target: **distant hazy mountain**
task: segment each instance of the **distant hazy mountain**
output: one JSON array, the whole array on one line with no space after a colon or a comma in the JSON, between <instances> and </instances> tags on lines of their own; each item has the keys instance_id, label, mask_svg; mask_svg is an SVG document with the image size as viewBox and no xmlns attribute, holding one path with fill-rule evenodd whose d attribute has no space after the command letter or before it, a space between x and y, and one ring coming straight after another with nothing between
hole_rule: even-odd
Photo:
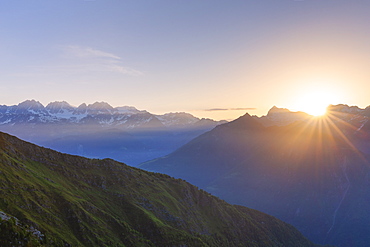
<instances>
[{"instance_id":1,"label":"distant hazy mountain","mask_svg":"<svg viewBox=\"0 0 370 247\"><path fill-rule=\"evenodd\" d=\"M270 126L282 126L293 123L297 121L306 121L312 118L312 116L304 112L294 112L287 110L289 109L275 107L274 105L269 111L267 115L261 117L253 116L253 118L257 119L261 124L267 127Z\"/></svg>"},{"instance_id":2,"label":"distant hazy mountain","mask_svg":"<svg viewBox=\"0 0 370 247\"><path fill-rule=\"evenodd\" d=\"M370 242L370 165L369 161L370 149L370 135L369 108L363 109L341 105L328 107L329 115L325 118L308 118L302 113L303 119L284 126L279 126L282 122L281 117L292 114L284 110L279 113L277 124L267 124L275 126L266 127L261 123L265 118L253 118L247 114L234 121L218 126L196 138L169 155L141 164L141 168L164 173L184 179L230 202L254 208L273 215L295 226L307 237L317 243L341 246L367 246Z\"/></svg>"},{"instance_id":3,"label":"distant hazy mountain","mask_svg":"<svg viewBox=\"0 0 370 247\"><path fill-rule=\"evenodd\" d=\"M142 111L130 106L118 107L114 108L105 102L97 102L89 105L83 104L75 108L66 102L53 102L44 107L41 103L34 100L28 100L17 105L11 106L0 106L0 130L17 136L28 141L64 152L98 158L112 158L132 165L167 154L184 144L191 139L225 121L216 121L208 119L199 119L187 113L170 113L162 115L155 115L146 111Z\"/></svg>"},{"instance_id":4,"label":"distant hazy mountain","mask_svg":"<svg viewBox=\"0 0 370 247\"><path fill-rule=\"evenodd\" d=\"M182 180L176 180L165 175L146 172L108 159L101 160L85 158L63 154L28 143L6 134L0 133L0 185L1 189L0 208L0 246L7 246L135 246L195 246L217 246L221 247L244 246L264 246L308 247L315 246L292 226L264 213L240 206L231 205Z\"/></svg>"},{"instance_id":5,"label":"distant hazy mountain","mask_svg":"<svg viewBox=\"0 0 370 247\"><path fill-rule=\"evenodd\" d=\"M170 127L187 126L195 124L201 120L187 113L170 113L162 115L154 115L146 111L142 111L130 106L118 107L114 108L107 103L103 102L98 102L87 105L84 103L77 107L72 106L66 102L55 102L49 103L45 108L40 102L33 100L27 100L17 105L11 106L0 105L0 125L8 124L17 125L24 123L41 123L45 124L66 123L73 123L99 125L103 127L117 127L126 129L141 128L151 129L165 126ZM215 121L209 120L209 122L215 123Z\"/></svg>"}]
</instances>

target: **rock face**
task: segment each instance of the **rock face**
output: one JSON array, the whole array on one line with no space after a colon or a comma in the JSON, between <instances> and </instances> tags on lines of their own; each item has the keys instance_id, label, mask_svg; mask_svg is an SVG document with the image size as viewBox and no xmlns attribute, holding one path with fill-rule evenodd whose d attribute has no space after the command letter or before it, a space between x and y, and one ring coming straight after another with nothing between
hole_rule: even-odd
<instances>
[{"instance_id":1,"label":"rock face","mask_svg":"<svg viewBox=\"0 0 370 247\"><path fill-rule=\"evenodd\" d=\"M200 246L315 246L292 226L264 213L240 206L231 205L180 179L174 179L166 175L147 172L109 159L95 160L63 154L28 143L6 134L0 133L0 185L2 195L0 199L0 242L3 247L21 244L31 246Z\"/></svg>"},{"instance_id":2,"label":"rock face","mask_svg":"<svg viewBox=\"0 0 370 247\"><path fill-rule=\"evenodd\" d=\"M307 237L317 243L341 246L367 246L370 241L370 187L370 129L366 110L341 105L330 107L328 116L324 118L313 118L283 126L264 127L259 120L248 115L243 116L232 122L218 126L198 137L169 155L144 163L139 167L153 171L160 172L184 179L229 202L254 208L275 216L295 226Z\"/></svg>"},{"instance_id":3,"label":"rock face","mask_svg":"<svg viewBox=\"0 0 370 247\"><path fill-rule=\"evenodd\" d=\"M37 144L63 152L95 158L113 158L120 161L124 161L131 165L136 165L144 161L168 154L200 134L213 128L222 122L200 119L186 113L172 113L161 115L155 115L148 112L138 110L134 107L126 106L115 108L104 102L97 102L88 105L84 103L77 107L70 106L66 101L49 103L45 108L40 102L33 100L28 100L14 106L0 106L0 130Z\"/></svg>"}]
</instances>

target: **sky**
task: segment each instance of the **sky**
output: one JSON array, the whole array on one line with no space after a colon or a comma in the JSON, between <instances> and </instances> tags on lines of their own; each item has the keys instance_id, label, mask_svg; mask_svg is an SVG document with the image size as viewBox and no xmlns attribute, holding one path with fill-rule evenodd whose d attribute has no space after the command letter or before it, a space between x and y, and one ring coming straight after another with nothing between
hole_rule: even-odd
<instances>
[{"instance_id":1,"label":"sky","mask_svg":"<svg viewBox=\"0 0 370 247\"><path fill-rule=\"evenodd\" d=\"M309 110L309 105L340 104L356 105L362 108L370 105L370 0L249 0L235 1L203 0L170 0L166 1L122 0L15 0L0 2L0 105L15 105L27 99L35 99L45 105L54 101L66 101L75 106L103 101L115 106L131 106L157 114L169 112L189 112L196 116L217 119L234 119L246 113L260 116L266 114L273 105L296 111Z\"/></svg>"}]
</instances>

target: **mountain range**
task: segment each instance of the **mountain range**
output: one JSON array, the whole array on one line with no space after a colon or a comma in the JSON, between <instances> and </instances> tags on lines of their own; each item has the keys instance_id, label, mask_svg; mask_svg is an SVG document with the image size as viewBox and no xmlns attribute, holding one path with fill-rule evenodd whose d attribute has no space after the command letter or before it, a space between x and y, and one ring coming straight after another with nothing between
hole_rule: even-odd
<instances>
[{"instance_id":1,"label":"mountain range","mask_svg":"<svg viewBox=\"0 0 370 247\"><path fill-rule=\"evenodd\" d=\"M282 126L287 125L293 123L297 121L306 121L311 120L312 116L304 112L293 112L285 108L279 108L275 106L274 106L268 111L267 115L259 117L255 116L251 116L254 118L265 127L274 126Z\"/></svg>"},{"instance_id":2,"label":"mountain range","mask_svg":"<svg viewBox=\"0 0 370 247\"><path fill-rule=\"evenodd\" d=\"M267 116L258 117L247 114L231 122L220 125L194 139L169 155L141 164L140 168L168 174L175 177L184 179L217 196L231 203L250 207L272 215L293 225L312 241L322 244L330 244L343 247L367 246L370 241L370 186L370 107L363 109L356 106L333 105L328 107L326 117L315 118L303 113L296 113L275 107L270 110Z\"/></svg>"},{"instance_id":3,"label":"mountain range","mask_svg":"<svg viewBox=\"0 0 370 247\"><path fill-rule=\"evenodd\" d=\"M273 217L252 209L229 204L192 185L181 179L175 179L162 174L148 172L108 159L91 159L64 154L28 143L8 134L0 133L0 185L1 189L0 206L0 246L156 246L265 246L306 247L316 246L293 227Z\"/></svg>"},{"instance_id":4,"label":"mountain range","mask_svg":"<svg viewBox=\"0 0 370 247\"><path fill-rule=\"evenodd\" d=\"M329 106L327 117L315 118L303 112L292 112L285 108L272 107L266 116L257 117L247 114L231 122L197 118L187 113L172 113L157 115L128 106L114 108L107 103L102 102L74 107L65 102L51 102L46 107L34 100L29 100L14 106L0 106L0 130L17 136L31 142L66 153L101 159L107 157L123 161L135 166L144 161L139 167L183 179L204 189L199 192L209 195L206 190L230 203L246 206L272 215L295 226L307 237L317 243L341 246L367 246L370 234L370 215L367 211L370 205L369 179L370 131L370 108L362 109L356 106L338 105ZM73 224L68 223L64 231L66 235L54 234L53 227L41 225L20 209L11 211L19 202L10 195L0 206L0 216L4 223L0 225L3 233L9 236L27 236L28 241L42 243L46 241L55 245L89 245L93 242L109 246L112 242L91 237L80 240ZM62 154L19 141L4 134L6 146L31 164L35 161L43 164L44 159L51 166L61 158L79 163L83 158ZM193 237L194 231L182 230L178 236L191 246L214 246L218 242L227 247L230 243L230 233L216 231L216 239L196 241ZM86 171L75 173L81 166L65 167L52 176L51 181L55 182L54 177L70 176L78 178L90 179L104 173L106 179L112 179L111 174L122 170L111 168L113 172L95 171L86 178ZM159 243L145 235L144 239L135 235L129 235L129 239L141 239L136 242L125 241L111 233L105 233L116 242L131 246ZM29 159L30 153L23 153L28 145L32 146L37 156L55 154L58 158ZM169 198L151 198L149 210L153 200L166 207L171 197L184 196L170 194ZM161 174L144 173L158 177L146 185L156 187L158 179L169 178ZM108 163L113 166L126 166L108 159L100 160L95 159L87 161ZM62 191L64 198L60 201L53 199L44 199L54 202L64 202L71 197L71 191ZM36 208L41 215L46 212L40 208L56 208L43 202ZM271 246L297 246L272 239ZM89 235L100 229L84 223L83 229L88 228ZM256 240L239 239L231 244L248 242L251 247ZM43 188L36 195L46 198L43 193L50 190ZM138 183L128 189L138 192L136 186L140 187L144 183ZM23 192L13 192L27 202L30 198L21 196ZM41 171L34 172L30 175L40 178ZM85 200L96 199L95 195L89 195ZM4 171L4 183L10 175ZM87 211L74 204L73 209ZM11 206L7 207L8 200L15 200ZM14 147L14 143L21 143L22 148ZM255 245L260 246L269 241L265 240ZM126 228L126 233L138 231ZM19 162L12 156L11 160L24 164L23 160ZM237 212L236 217L246 218ZM134 204L140 203L135 196ZM309 241L301 246L310 246ZM73 198L68 205L76 202ZM41 184L32 180L31 184ZM138 219L128 219L132 223ZM190 226L192 230L198 223ZM59 180L62 187L66 184ZM85 216L76 218L81 221ZM78 189L67 185L69 189ZM103 208L104 214L109 209ZM163 241L170 241L166 236ZM85 193L80 191L78 197Z\"/></svg>"},{"instance_id":5,"label":"mountain range","mask_svg":"<svg viewBox=\"0 0 370 247\"><path fill-rule=\"evenodd\" d=\"M144 110L138 110L133 106L113 107L104 102L98 102L88 105L84 103L77 107L72 106L66 102L53 102L44 107L40 102L33 100L28 100L13 106L0 105L0 130L36 144L63 152L94 158L112 158L133 165L167 154L204 132L226 121L216 121L209 119L200 119L184 112L159 115L152 114Z\"/></svg>"},{"instance_id":6,"label":"mountain range","mask_svg":"<svg viewBox=\"0 0 370 247\"><path fill-rule=\"evenodd\" d=\"M1 117L0 122L1 125L8 124L33 123L33 124L42 123L48 124L55 123L74 123L100 125L105 127L109 126L113 126L130 129L135 128L146 128L148 129L165 126L170 127L177 127L195 124L200 124L201 119L195 117L186 113L170 113L162 115L155 115L143 110L138 110L134 107L130 106L116 107L114 108L106 102L97 102L87 105L84 103L77 107L73 107L68 103L64 101L60 102L51 102L45 108L40 102L33 100L27 100L17 105L9 106L4 105L0 106ZM206 122L206 119L201 120Z\"/></svg>"}]
</instances>

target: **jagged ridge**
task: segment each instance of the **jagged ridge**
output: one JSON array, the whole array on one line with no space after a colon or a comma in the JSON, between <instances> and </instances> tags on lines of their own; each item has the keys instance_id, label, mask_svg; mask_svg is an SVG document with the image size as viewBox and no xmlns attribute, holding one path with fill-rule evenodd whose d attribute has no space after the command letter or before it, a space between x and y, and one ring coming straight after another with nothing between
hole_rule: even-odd
<instances>
[{"instance_id":1,"label":"jagged ridge","mask_svg":"<svg viewBox=\"0 0 370 247\"><path fill-rule=\"evenodd\" d=\"M155 115L143 110L138 110L133 106L113 107L105 102L97 102L88 105L84 103L75 108L65 101L57 102L51 102L45 108L40 102L33 100L27 100L17 105L12 106L0 105L0 125L8 124L31 123L88 123L92 123L99 124L103 126L118 126L122 128L149 127L166 127L190 125L195 124L201 120L187 113L169 113L161 115Z\"/></svg>"},{"instance_id":2,"label":"jagged ridge","mask_svg":"<svg viewBox=\"0 0 370 247\"><path fill-rule=\"evenodd\" d=\"M133 106L113 107L104 102L97 102L88 105L84 103L77 107L73 107L65 101L49 103L46 107L34 100L28 100L17 105L11 106L0 106L0 130L36 144L63 152L97 158L112 158L132 165L136 165L142 162L168 153L200 134L211 129L222 122L206 119L200 119L187 113L171 113L160 115L156 115L143 110L138 110Z\"/></svg>"}]
</instances>

